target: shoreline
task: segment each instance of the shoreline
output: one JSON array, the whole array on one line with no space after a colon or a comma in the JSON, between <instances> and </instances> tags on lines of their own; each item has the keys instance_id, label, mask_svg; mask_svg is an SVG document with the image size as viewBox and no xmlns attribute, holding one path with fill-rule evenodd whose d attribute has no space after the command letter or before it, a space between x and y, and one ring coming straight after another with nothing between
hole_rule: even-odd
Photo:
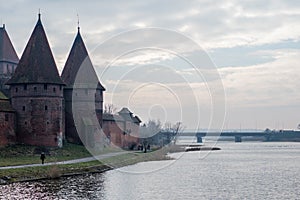
<instances>
[{"instance_id":1,"label":"shoreline","mask_svg":"<svg viewBox=\"0 0 300 200\"><path fill-rule=\"evenodd\" d=\"M129 152L125 154L118 155L108 158L102 160L102 162L96 160L80 163L53 165L29 167L10 169L0 169L0 185L6 185L18 182L27 182L44 180L57 179L61 177L66 177L82 175L87 174L102 173L106 171L115 169L126 166L132 165L141 162L165 160L171 160L167 155L157 155L157 152L153 151L152 152L146 153Z\"/></svg>"},{"instance_id":2,"label":"shoreline","mask_svg":"<svg viewBox=\"0 0 300 200\"><path fill-rule=\"evenodd\" d=\"M187 152L189 151L185 148L189 146L179 145L175 145L170 147L164 148L157 150L151 151L147 153L139 152L130 152L102 159L101 161L97 160L68 164L56 164L44 166L39 166L29 167L10 169L0 169L0 185L6 185L18 182L27 182L45 180L58 179L61 177L66 177L82 175L87 174L102 173L111 170L143 162L153 161L174 160L166 154L170 153L183 152ZM193 150L201 151L216 150L211 147L198 145L191 148L198 148Z\"/></svg>"}]
</instances>

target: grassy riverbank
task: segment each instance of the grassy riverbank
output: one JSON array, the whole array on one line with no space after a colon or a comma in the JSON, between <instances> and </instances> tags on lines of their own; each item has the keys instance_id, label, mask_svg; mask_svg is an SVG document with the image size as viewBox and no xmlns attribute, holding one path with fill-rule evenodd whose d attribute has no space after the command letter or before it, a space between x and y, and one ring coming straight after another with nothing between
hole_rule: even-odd
<instances>
[{"instance_id":1,"label":"grassy riverbank","mask_svg":"<svg viewBox=\"0 0 300 200\"><path fill-rule=\"evenodd\" d=\"M138 152L131 152L129 151L123 154L103 159L101 162L97 160L93 161L79 163L59 165L43 166L31 167L12 169L0 169L0 179L5 183L43 179L52 178L58 178L62 176L67 176L88 173L97 173L120 167L134 164L139 162L171 159L166 156L167 150L159 150L146 153ZM30 164L40 162L38 155L32 155L31 147L9 147L12 149L2 149L0 162L1 166L6 166ZM70 144L66 148L62 149L53 150L51 156L47 156L47 161L58 161L82 158L92 156L85 149L83 146ZM16 155L16 152L20 152L20 150L26 150ZM9 157L9 151L13 156Z\"/></svg>"},{"instance_id":2,"label":"grassy riverbank","mask_svg":"<svg viewBox=\"0 0 300 200\"><path fill-rule=\"evenodd\" d=\"M22 181L27 181L32 180L58 178L62 176L72 175L93 172L102 172L110 169L109 167L104 165L98 161L89 161L91 162L78 163L74 164L58 165L45 166L31 167L12 169L1 169L0 172L0 177L8 183Z\"/></svg>"},{"instance_id":3,"label":"grassy riverbank","mask_svg":"<svg viewBox=\"0 0 300 200\"><path fill-rule=\"evenodd\" d=\"M45 151L42 147L38 147L26 145L13 145L15 146L10 146L0 149L0 166L12 166L17 165L34 164L41 163L40 156L40 151ZM63 161L81 158L90 157L91 155L84 146L74 144L66 143L63 148L55 148L46 150L46 155L45 163L50 162L54 162Z\"/></svg>"}]
</instances>

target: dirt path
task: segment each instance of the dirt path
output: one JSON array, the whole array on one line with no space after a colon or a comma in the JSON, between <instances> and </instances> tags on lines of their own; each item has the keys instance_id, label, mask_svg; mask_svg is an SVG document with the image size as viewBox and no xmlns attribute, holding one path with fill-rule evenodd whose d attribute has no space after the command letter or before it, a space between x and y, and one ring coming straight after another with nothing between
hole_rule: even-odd
<instances>
[{"instance_id":1,"label":"dirt path","mask_svg":"<svg viewBox=\"0 0 300 200\"><path fill-rule=\"evenodd\" d=\"M94 157L90 157L78 159L63 161L57 162L53 162L42 164L34 164L22 165L12 166L0 167L0 171L2 169L9 169L24 168L28 167L45 166L56 165L71 164L78 163L87 162L95 160L100 160L106 158L113 157L119 155L123 155L121 154L129 153L125 151L121 152L116 152L104 154Z\"/></svg>"}]
</instances>

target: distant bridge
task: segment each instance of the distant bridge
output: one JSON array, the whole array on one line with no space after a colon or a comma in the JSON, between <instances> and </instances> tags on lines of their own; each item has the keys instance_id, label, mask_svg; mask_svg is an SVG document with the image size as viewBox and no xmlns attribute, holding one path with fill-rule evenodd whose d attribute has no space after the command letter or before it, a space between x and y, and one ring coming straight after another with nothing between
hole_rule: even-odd
<instances>
[{"instance_id":1,"label":"distant bridge","mask_svg":"<svg viewBox=\"0 0 300 200\"><path fill-rule=\"evenodd\" d=\"M288 130L279 130L281 131L257 132L229 132L185 132L180 134L180 136L192 136L197 137L197 142L200 143L202 142L202 137L209 136L214 136L231 137L235 137L235 142L242 142L242 137L263 137L265 142L266 141L295 141L300 142L300 131Z\"/></svg>"}]
</instances>

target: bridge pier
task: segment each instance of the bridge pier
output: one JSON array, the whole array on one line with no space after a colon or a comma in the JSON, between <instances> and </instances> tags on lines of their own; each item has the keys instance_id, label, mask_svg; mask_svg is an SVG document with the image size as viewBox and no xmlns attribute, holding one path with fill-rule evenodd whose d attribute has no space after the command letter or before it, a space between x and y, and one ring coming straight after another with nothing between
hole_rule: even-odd
<instances>
[{"instance_id":1,"label":"bridge pier","mask_svg":"<svg viewBox=\"0 0 300 200\"><path fill-rule=\"evenodd\" d=\"M196 135L197 139L197 143L202 143L202 136L198 135Z\"/></svg>"},{"instance_id":2,"label":"bridge pier","mask_svg":"<svg viewBox=\"0 0 300 200\"><path fill-rule=\"evenodd\" d=\"M266 135L265 138L264 142L265 141L271 141L271 136L270 135Z\"/></svg>"},{"instance_id":3,"label":"bridge pier","mask_svg":"<svg viewBox=\"0 0 300 200\"><path fill-rule=\"evenodd\" d=\"M242 142L242 137L240 136L235 136L235 141L236 143L241 142Z\"/></svg>"}]
</instances>

